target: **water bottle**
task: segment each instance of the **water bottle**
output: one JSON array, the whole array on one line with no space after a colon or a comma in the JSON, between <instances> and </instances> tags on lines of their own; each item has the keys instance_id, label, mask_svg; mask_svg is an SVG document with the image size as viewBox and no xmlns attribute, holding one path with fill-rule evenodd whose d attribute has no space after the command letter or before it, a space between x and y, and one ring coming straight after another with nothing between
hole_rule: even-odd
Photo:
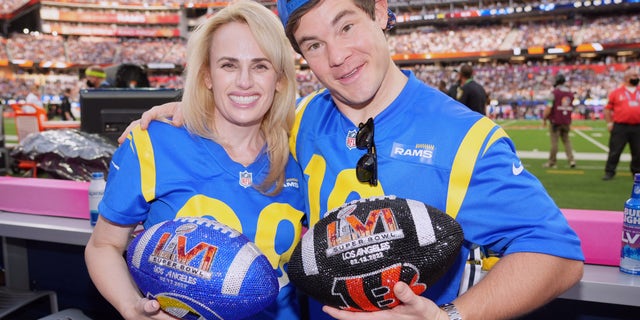
<instances>
[{"instance_id":1,"label":"water bottle","mask_svg":"<svg viewBox=\"0 0 640 320\"><path fill-rule=\"evenodd\" d=\"M634 182L631 197L625 202L624 211L624 216L622 236L622 243L620 269L622 272L636 275L640 275L640 174L636 173L634 177Z\"/></svg>"},{"instance_id":2,"label":"water bottle","mask_svg":"<svg viewBox=\"0 0 640 320\"><path fill-rule=\"evenodd\" d=\"M93 227L96 224L99 216L98 205L102 199L104 194L106 182L104 179L104 175L103 172L92 172L90 184L88 190L89 203L90 215L90 222Z\"/></svg>"}]
</instances>

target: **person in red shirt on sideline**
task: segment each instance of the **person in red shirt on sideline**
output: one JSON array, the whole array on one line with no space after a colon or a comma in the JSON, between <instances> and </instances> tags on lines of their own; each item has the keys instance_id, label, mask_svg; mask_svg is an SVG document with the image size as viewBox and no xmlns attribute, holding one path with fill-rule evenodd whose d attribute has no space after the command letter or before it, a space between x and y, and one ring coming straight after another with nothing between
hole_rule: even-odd
<instances>
[{"instance_id":1,"label":"person in red shirt on sideline","mask_svg":"<svg viewBox=\"0 0 640 320\"><path fill-rule=\"evenodd\" d=\"M571 168L575 168L576 165L570 138L569 136L572 119L573 105L574 95L571 91L565 84L566 79L561 73L556 76L553 90L549 102L544 111L543 118L543 126L546 126L547 120L550 122L550 131L551 147L548 160L543 167L556 168L558 146L558 140L561 139L564 147L568 162Z\"/></svg>"},{"instance_id":2,"label":"person in red shirt on sideline","mask_svg":"<svg viewBox=\"0 0 640 320\"><path fill-rule=\"evenodd\" d=\"M623 85L612 91L609 95L607 104L604 110L604 116L610 133L608 158L605 167L605 174L602 179L606 181L613 179L616 173L616 169L621 155L627 143L629 143L631 155L630 169L632 174L640 173L640 93L638 89L639 79L638 72L634 66L625 71L623 81Z\"/></svg>"}]
</instances>

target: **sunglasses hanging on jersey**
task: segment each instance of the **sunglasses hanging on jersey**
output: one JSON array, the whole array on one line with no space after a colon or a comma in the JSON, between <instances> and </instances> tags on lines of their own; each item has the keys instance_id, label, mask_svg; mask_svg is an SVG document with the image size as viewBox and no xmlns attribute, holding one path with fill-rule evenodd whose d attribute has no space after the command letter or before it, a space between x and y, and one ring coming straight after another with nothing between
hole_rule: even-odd
<instances>
[{"instance_id":1,"label":"sunglasses hanging on jersey","mask_svg":"<svg viewBox=\"0 0 640 320\"><path fill-rule=\"evenodd\" d=\"M360 123L358 131L356 135L356 146L360 149L366 149L367 153L358 160L356 167L356 176L360 182L367 182L372 186L377 186L377 155L374 140L374 125L373 118L369 118L366 123Z\"/></svg>"}]
</instances>

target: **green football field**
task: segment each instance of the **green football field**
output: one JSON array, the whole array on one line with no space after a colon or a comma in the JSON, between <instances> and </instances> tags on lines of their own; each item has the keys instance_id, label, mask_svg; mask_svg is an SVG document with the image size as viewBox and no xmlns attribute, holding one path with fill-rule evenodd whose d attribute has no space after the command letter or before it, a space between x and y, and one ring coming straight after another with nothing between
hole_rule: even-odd
<instances>
[{"instance_id":1,"label":"green football field","mask_svg":"<svg viewBox=\"0 0 640 320\"><path fill-rule=\"evenodd\" d=\"M518 150L529 151L544 150L545 152L549 150L549 138L548 127L543 127L541 121L537 120L502 120L497 122L507 131L514 141ZM603 120L579 120L573 122L572 127L573 132L571 133L572 143L574 150L579 153L602 153L606 154L606 149L608 145L608 139L609 135ZM560 144L561 150L564 150L562 144Z\"/></svg>"},{"instance_id":2,"label":"green football field","mask_svg":"<svg viewBox=\"0 0 640 320\"><path fill-rule=\"evenodd\" d=\"M597 120L573 121L571 136L578 167L571 169L565 159L563 146L560 142L558 157L558 167L554 169L543 168L550 146L548 128L542 127L542 122L538 120L501 120L497 121L507 132L513 140L527 170L537 176L559 206L565 208L603 210L622 210L624 201L629 197L632 184L632 179L629 169L629 152L627 147L618 167L618 173L612 181L602 181L607 150L609 134L603 120ZM8 143L15 143L15 127L12 119L5 119L5 133L10 136L7 140Z\"/></svg>"},{"instance_id":3,"label":"green football field","mask_svg":"<svg viewBox=\"0 0 640 320\"><path fill-rule=\"evenodd\" d=\"M589 209L600 210L622 210L624 201L629 197L632 185L632 177L629 171L629 151L627 147L618 166L617 177L610 181L602 181L607 154L609 134L604 120L582 120L573 122L570 136L574 151L577 164L577 168L571 169L564 154L564 146L560 143L558 155L558 168L554 169L544 168L550 146L548 127L543 127L541 120L503 120L498 122L507 132L513 140L526 168L539 178L557 204L563 208Z\"/></svg>"}]
</instances>

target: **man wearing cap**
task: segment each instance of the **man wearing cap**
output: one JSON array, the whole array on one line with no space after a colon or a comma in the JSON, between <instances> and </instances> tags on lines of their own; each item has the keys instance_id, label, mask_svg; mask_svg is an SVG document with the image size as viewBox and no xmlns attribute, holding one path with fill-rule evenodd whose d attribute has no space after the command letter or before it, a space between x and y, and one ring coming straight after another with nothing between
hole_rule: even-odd
<instances>
[{"instance_id":1,"label":"man wearing cap","mask_svg":"<svg viewBox=\"0 0 640 320\"><path fill-rule=\"evenodd\" d=\"M630 68L625 71L622 85L612 91L609 95L607 104L604 110L604 117L607 124L607 128L610 132L608 157L605 167L605 174L602 179L606 181L613 179L616 173L616 169L621 155L627 143L629 143L631 158L630 168L632 176L636 173L640 173L640 91L638 86L640 82L638 72L635 68Z\"/></svg>"},{"instance_id":2,"label":"man wearing cap","mask_svg":"<svg viewBox=\"0 0 640 320\"><path fill-rule=\"evenodd\" d=\"M317 78L327 88L300 99L291 141L292 153L307 175L310 204L309 220L312 224L325 212L347 201L386 194L418 200L434 206L457 218L463 229L466 241L456 265L421 297L415 295L406 284L395 285L394 291L404 305L390 310L358 315L358 319L400 319L404 313L418 319L502 319L518 317L539 307L559 295L581 279L583 258L579 240L558 208L535 177L523 168L511 140L501 128L487 118L450 99L436 89L425 85L410 72L400 70L391 59L384 31L394 23L387 1L339 0L306 1L296 0L278 0L278 11L294 49L302 55ZM467 282L467 257L478 246L484 254L497 256L501 259L480 281L465 292L461 285ZM355 145L349 138L368 128L376 134L366 146ZM325 307L324 311L336 319L350 319L356 315L348 311ZM361 159L372 160L363 164Z\"/></svg>"},{"instance_id":3,"label":"man wearing cap","mask_svg":"<svg viewBox=\"0 0 640 320\"><path fill-rule=\"evenodd\" d=\"M419 297L402 281L392 288L401 305L393 309L367 313L355 313L325 306L322 310L337 319L383 320L414 319L506 319L518 317L543 305L575 284L582 276L584 259L577 236L538 180L524 168L507 133L490 120L417 79L412 72L399 69L392 61L384 31L392 27L396 20L386 0L278 0L278 12L292 46L304 57L310 68L325 88L300 99L290 141L292 155L305 172L310 224L317 222L324 213L348 201L375 196L390 195L422 201L446 212L457 220L463 228L465 241L457 261L447 274ZM155 107L144 114L140 124L144 129L150 120L174 114L173 121L181 124L181 118L174 103ZM467 261L471 253L500 259L486 275L479 271L482 260ZM474 286L472 280L484 276ZM312 304L313 317L318 316Z\"/></svg>"},{"instance_id":4,"label":"man wearing cap","mask_svg":"<svg viewBox=\"0 0 640 320\"><path fill-rule=\"evenodd\" d=\"M554 88L548 104L543 112L543 127L550 121L550 137L551 147L548 160L543 167L551 168L555 168L557 164L558 140L562 140L569 165L572 169L576 166L569 134L572 120L573 104L574 95L571 91L565 84L566 78L561 74L557 74L555 79Z\"/></svg>"},{"instance_id":5,"label":"man wearing cap","mask_svg":"<svg viewBox=\"0 0 640 320\"><path fill-rule=\"evenodd\" d=\"M85 70L86 84L89 88L105 88L111 86L107 79L106 73L102 67L96 66L91 66Z\"/></svg>"}]
</instances>

